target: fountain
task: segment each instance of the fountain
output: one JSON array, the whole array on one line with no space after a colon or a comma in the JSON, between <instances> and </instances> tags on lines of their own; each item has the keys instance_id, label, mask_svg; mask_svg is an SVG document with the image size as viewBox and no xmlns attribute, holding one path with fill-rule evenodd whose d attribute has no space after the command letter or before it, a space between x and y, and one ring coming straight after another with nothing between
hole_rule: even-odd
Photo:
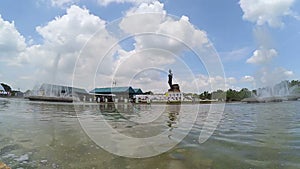
<instances>
[{"instance_id":1,"label":"fountain","mask_svg":"<svg viewBox=\"0 0 300 169\"><path fill-rule=\"evenodd\" d=\"M252 97L243 99L242 102L251 103L259 103L276 102L289 101L298 100L300 97L300 95L295 93L295 89L299 88L299 86L295 86L289 87L288 81L282 81L282 82L273 86L266 87L262 88L260 88L255 92L257 93L252 93Z\"/></svg>"},{"instance_id":2,"label":"fountain","mask_svg":"<svg viewBox=\"0 0 300 169\"><path fill-rule=\"evenodd\" d=\"M50 84L43 84L39 87L41 88L36 89L32 92L30 96L26 97L30 100L33 101L42 101L59 102L73 102L72 94L72 90L73 88L67 86L63 86Z\"/></svg>"}]
</instances>

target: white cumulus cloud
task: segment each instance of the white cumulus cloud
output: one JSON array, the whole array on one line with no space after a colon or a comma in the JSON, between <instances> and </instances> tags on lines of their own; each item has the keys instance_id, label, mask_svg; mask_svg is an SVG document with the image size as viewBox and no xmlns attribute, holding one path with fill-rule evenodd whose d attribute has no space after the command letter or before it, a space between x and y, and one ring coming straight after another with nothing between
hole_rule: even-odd
<instances>
[{"instance_id":1,"label":"white cumulus cloud","mask_svg":"<svg viewBox=\"0 0 300 169\"><path fill-rule=\"evenodd\" d=\"M257 73L255 77L256 83L258 86L259 87L272 86L282 81L289 79L294 75L293 71L287 70L285 68L279 67L275 67L277 68L263 68L258 72Z\"/></svg>"},{"instance_id":2,"label":"white cumulus cloud","mask_svg":"<svg viewBox=\"0 0 300 169\"><path fill-rule=\"evenodd\" d=\"M227 90L231 88L232 89L239 90L239 88L234 85L237 83L237 79L233 77L223 78L225 77L217 76L210 76L202 74L198 74L200 75L196 75L194 80L190 82L186 81L186 87L188 91L197 91L197 90L192 88L192 87L196 87L198 88L200 92L206 91L210 91L211 92L217 90L223 90L223 91ZM212 90L212 86L214 86L214 90Z\"/></svg>"},{"instance_id":3,"label":"white cumulus cloud","mask_svg":"<svg viewBox=\"0 0 300 169\"><path fill-rule=\"evenodd\" d=\"M25 41L19 34L15 28L10 39L14 40L12 49L18 52L17 56L12 59L9 59L10 65L18 65L24 76L20 77L23 80L28 80L21 77L33 77L25 83L28 86L33 86L35 82L44 82L68 85L72 85L72 79L76 61L79 55L81 56L81 60L77 64L77 75L82 78L81 84L76 84L83 87L90 87L83 83L91 76L87 76L92 72L95 72L99 60L112 45L116 43L116 39L109 35L109 34L105 28L106 22L97 16L90 14L88 10L74 5L66 10L66 14L60 17L57 17L45 25L36 27L37 32L43 37L43 43L26 47L25 43L18 43L21 38L21 42ZM108 67L104 70L112 72L113 68L108 66L113 64L113 57L108 57L102 62L107 62ZM96 35L93 34L100 29L100 32ZM10 40L6 38L5 42L9 42ZM85 44L90 39L89 45ZM86 45L85 49L83 51L82 48ZM28 68L24 72L23 69ZM5 48L7 51L8 47ZM3 43L7 45L8 43Z\"/></svg>"},{"instance_id":4,"label":"white cumulus cloud","mask_svg":"<svg viewBox=\"0 0 300 169\"><path fill-rule=\"evenodd\" d=\"M282 21L282 17L292 15L293 11L291 9L292 5L294 4L295 0L240 0L240 6L242 9L244 13L243 15L243 19L253 22L259 25L267 24L272 27L280 27L284 25Z\"/></svg>"},{"instance_id":5,"label":"white cumulus cloud","mask_svg":"<svg viewBox=\"0 0 300 169\"><path fill-rule=\"evenodd\" d=\"M129 3L138 4L136 5L143 3L149 3L157 0L97 0L98 4L103 5L101 6L106 6L110 4L111 3Z\"/></svg>"},{"instance_id":6,"label":"white cumulus cloud","mask_svg":"<svg viewBox=\"0 0 300 169\"><path fill-rule=\"evenodd\" d=\"M275 57L278 55L277 51L274 49L268 49L260 48L262 49L258 49L254 51L252 56L247 60L247 63L256 64L264 64L269 62Z\"/></svg>"},{"instance_id":7,"label":"white cumulus cloud","mask_svg":"<svg viewBox=\"0 0 300 169\"><path fill-rule=\"evenodd\" d=\"M124 18L114 25L108 23L97 16L90 13L88 9L83 8L73 5L66 9L66 14L57 17L45 24L37 27L36 30L43 39L42 43L31 45L26 44L25 38L17 31L13 24L6 21L0 20L0 24L4 25L0 30L0 43L6 45L11 44L11 48L4 46L5 50L12 49L15 53L14 59L9 59L9 63L20 66L15 72L22 72L22 74L15 76L15 84L23 84L22 88L28 89L34 85L36 81L68 85L72 85L73 73L75 67L76 69L73 82L75 86L91 89L94 87L108 86L112 84L112 80L116 80L118 86L126 85L130 85L143 88L145 90L151 90L155 89L159 92L164 92L168 90L167 77L167 69L172 68L174 72L174 83L179 83L182 91L192 91L199 81L200 90L208 89L212 86L216 86L222 88L222 82L228 81L227 88L236 82L236 78L230 78L226 79L215 74L208 76L195 75L185 63L182 58L182 53L189 49L186 46L193 48L204 49L212 46L208 39L206 32L195 27L189 22L189 18L185 16L178 18L170 17L164 9L164 5L157 1L149 3L141 3L127 11ZM120 34L132 35L132 49L123 49L114 33L114 29ZM202 56L204 60L211 57L214 53L209 50ZM111 26L117 26L111 30ZM8 55L3 56L6 60ZM216 64L212 64L214 69ZM76 59L80 56L79 60Z\"/></svg>"},{"instance_id":8,"label":"white cumulus cloud","mask_svg":"<svg viewBox=\"0 0 300 169\"><path fill-rule=\"evenodd\" d=\"M51 4L52 6L63 7L73 4L79 1L80 0L51 0Z\"/></svg>"},{"instance_id":9,"label":"white cumulus cloud","mask_svg":"<svg viewBox=\"0 0 300 169\"><path fill-rule=\"evenodd\" d=\"M241 82L246 82L251 83L255 81L253 80L255 80L253 76L245 75L247 76L245 76L241 78Z\"/></svg>"},{"instance_id":10,"label":"white cumulus cloud","mask_svg":"<svg viewBox=\"0 0 300 169\"><path fill-rule=\"evenodd\" d=\"M13 22L4 21L1 15L0 16L0 57L0 61L4 59L10 59L10 58L18 56L19 52L21 52L25 50L26 46L25 39L17 30Z\"/></svg>"},{"instance_id":11,"label":"white cumulus cloud","mask_svg":"<svg viewBox=\"0 0 300 169\"><path fill-rule=\"evenodd\" d=\"M149 4L144 3L137 7L133 8L127 12L127 16L122 20L120 24L120 28L124 31L129 34L135 34L151 32L151 35L140 36L136 36L135 40L136 40L135 46L137 50L145 48L156 48L165 49L172 52L177 53L183 49L185 44L191 47L201 47L209 43L206 32L202 30L196 29L189 21L189 17L183 16L180 18L173 18L167 15L165 10L163 9L164 5L157 1Z\"/></svg>"},{"instance_id":12,"label":"white cumulus cloud","mask_svg":"<svg viewBox=\"0 0 300 169\"><path fill-rule=\"evenodd\" d=\"M168 74L160 75L157 71L152 72L152 68L155 68L164 71L168 70L170 68L174 68L175 72L175 80L177 79L184 91L192 91L192 87L194 90L196 84L190 84L194 79L193 75L189 69L190 69L181 58L182 52L189 50L186 46L193 48L206 48L210 44L205 31L197 29L189 22L189 18L185 16L178 18L170 17L164 9L164 5L157 1L150 3L143 3L130 9L122 20L119 25L120 29L126 33L126 34L133 35L134 45L134 49L127 51L119 51L119 59L116 63L117 73L117 81L122 84L130 79L133 75L146 69L150 69L152 73L148 73L147 76L152 78L147 80L145 74L141 74L139 78L146 80L144 81L133 80L138 84L142 84L147 88L146 86L150 86L154 89L164 89L161 91L166 91L168 87L167 80L162 82L162 78L154 78L163 76L166 79ZM212 55L208 54L203 57L209 57ZM219 81L219 82L225 79L224 78Z\"/></svg>"}]
</instances>

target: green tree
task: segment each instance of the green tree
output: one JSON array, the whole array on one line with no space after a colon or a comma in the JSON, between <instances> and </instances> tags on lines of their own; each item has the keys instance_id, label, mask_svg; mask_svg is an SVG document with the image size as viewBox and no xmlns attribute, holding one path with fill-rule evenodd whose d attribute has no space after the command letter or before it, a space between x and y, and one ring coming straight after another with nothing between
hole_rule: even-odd
<instances>
[{"instance_id":1,"label":"green tree","mask_svg":"<svg viewBox=\"0 0 300 169\"><path fill-rule=\"evenodd\" d=\"M239 91L239 97L241 101L242 99L251 97L252 94L253 93L246 88L244 88Z\"/></svg>"},{"instance_id":2,"label":"green tree","mask_svg":"<svg viewBox=\"0 0 300 169\"><path fill-rule=\"evenodd\" d=\"M220 101L225 101L226 99L226 92L225 92L222 90L219 90L212 92L212 99L216 99Z\"/></svg>"},{"instance_id":3,"label":"green tree","mask_svg":"<svg viewBox=\"0 0 300 169\"><path fill-rule=\"evenodd\" d=\"M289 87L298 86L300 86L300 81L298 80L293 80L289 83Z\"/></svg>"},{"instance_id":4,"label":"green tree","mask_svg":"<svg viewBox=\"0 0 300 169\"><path fill-rule=\"evenodd\" d=\"M226 92L226 101L230 102L231 101L240 101L241 99L239 95L239 92L235 90L231 89L228 89Z\"/></svg>"},{"instance_id":5,"label":"green tree","mask_svg":"<svg viewBox=\"0 0 300 169\"><path fill-rule=\"evenodd\" d=\"M204 91L204 92L200 94L199 98L204 100L205 99L211 99L211 93L207 92L209 91Z\"/></svg>"}]
</instances>

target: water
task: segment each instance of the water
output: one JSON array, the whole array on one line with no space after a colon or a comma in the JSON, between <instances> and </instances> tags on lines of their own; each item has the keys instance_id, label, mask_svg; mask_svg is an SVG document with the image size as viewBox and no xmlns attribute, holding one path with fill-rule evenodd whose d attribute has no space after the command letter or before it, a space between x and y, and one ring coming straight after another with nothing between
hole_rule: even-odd
<instances>
[{"instance_id":1,"label":"water","mask_svg":"<svg viewBox=\"0 0 300 169\"><path fill-rule=\"evenodd\" d=\"M182 142L169 151L158 156L142 159L135 159L116 156L104 150L92 141L85 133L79 124L73 104L57 104L38 102L32 102L20 99L0 99L0 161L4 162L13 168L40 168L44 169L63 168L102 168L121 169L125 168L140 169L191 169L212 168L216 169L249 168L281 168L293 169L300 168L300 101L260 104L227 104L222 119L212 137L206 143L198 144L198 138L207 113L208 105L200 105L200 113L192 130ZM172 132L184 132L174 129L180 119L178 114L164 114L151 123L139 124L132 122L126 123L124 119L138 119L137 114L132 113L133 107L120 105L117 113L111 105L95 105L89 104L79 106L80 113L97 115L99 110L103 112L107 121L121 132L136 137L148 137L165 130ZM155 117L157 109L166 109L165 105L139 105L137 109L143 114L151 118ZM169 105L168 108L172 110L180 109L184 112L194 111L196 105L184 105L180 107L176 105ZM104 135L108 131L102 131Z\"/></svg>"}]
</instances>

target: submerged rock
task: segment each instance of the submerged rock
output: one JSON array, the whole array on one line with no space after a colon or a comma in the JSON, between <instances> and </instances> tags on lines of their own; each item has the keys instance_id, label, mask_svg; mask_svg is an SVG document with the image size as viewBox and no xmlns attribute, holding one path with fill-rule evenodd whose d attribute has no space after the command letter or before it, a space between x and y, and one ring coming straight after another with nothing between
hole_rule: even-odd
<instances>
[{"instance_id":1,"label":"submerged rock","mask_svg":"<svg viewBox=\"0 0 300 169\"><path fill-rule=\"evenodd\" d=\"M185 160L186 159L184 155L180 153L173 153L169 155L170 158L174 160Z\"/></svg>"},{"instance_id":2,"label":"submerged rock","mask_svg":"<svg viewBox=\"0 0 300 169\"><path fill-rule=\"evenodd\" d=\"M41 160L40 163L43 164L47 164L48 161L46 160Z\"/></svg>"},{"instance_id":3,"label":"submerged rock","mask_svg":"<svg viewBox=\"0 0 300 169\"><path fill-rule=\"evenodd\" d=\"M2 157L4 158L16 158L18 157L14 154L8 154L4 156Z\"/></svg>"},{"instance_id":4,"label":"submerged rock","mask_svg":"<svg viewBox=\"0 0 300 169\"><path fill-rule=\"evenodd\" d=\"M52 167L53 169L57 169L59 166L57 164L53 163L52 162Z\"/></svg>"},{"instance_id":5,"label":"submerged rock","mask_svg":"<svg viewBox=\"0 0 300 169\"><path fill-rule=\"evenodd\" d=\"M15 159L16 161L21 162L28 161L29 159L29 158L28 154L25 154L21 156L20 157Z\"/></svg>"},{"instance_id":6,"label":"submerged rock","mask_svg":"<svg viewBox=\"0 0 300 169\"><path fill-rule=\"evenodd\" d=\"M17 144L12 144L14 145L8 145L0 149L0 155L2 155L8 152L10 152L14 150L18 149L21 147Z\"/></svg>"}]
</instances>

